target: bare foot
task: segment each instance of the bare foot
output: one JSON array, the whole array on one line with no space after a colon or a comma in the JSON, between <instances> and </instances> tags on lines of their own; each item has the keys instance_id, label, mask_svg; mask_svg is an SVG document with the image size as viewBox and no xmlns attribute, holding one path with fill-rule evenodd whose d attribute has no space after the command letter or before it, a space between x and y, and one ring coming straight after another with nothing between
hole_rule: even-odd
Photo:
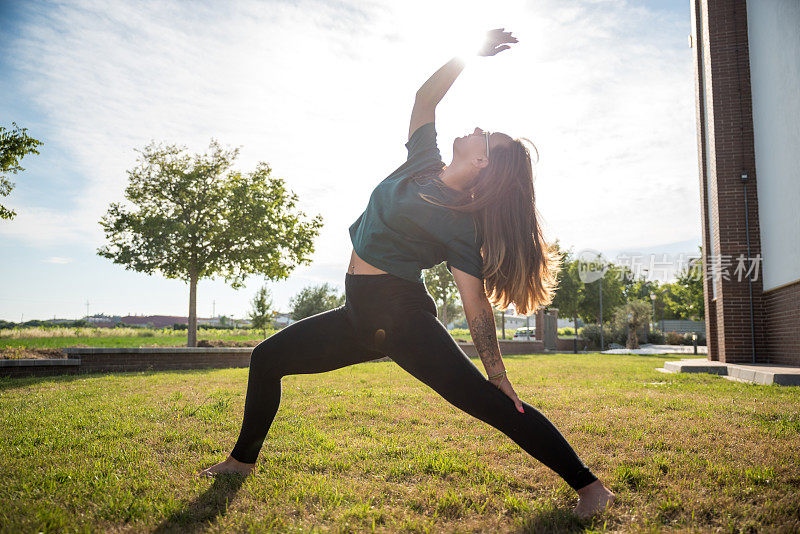
<instances>
[{"instance_id":1,"label":"bare foot","mask_svg":"<svg viewBox=\"0 0 800 534\"><path fill-rule=\"evenodd\" d=\"M229 456L227 459L208 468L198 474L198 476L205 476L212 477L218 474L231 473L248 475L253 471L255 464L242 463Z\"/></svg>"},{"instance_id":2,"label":"bare foot","mask_svg":"<svg viewBox=\"0 0 800 534\"><path fill-rule=\"evenodd\" d=\"M581 519L586 519L598 512L607 509L614 501L615 495L598 480L578 490L579 497L579 501L577 505L573 510Z\"/></svg>"}]
</instances>

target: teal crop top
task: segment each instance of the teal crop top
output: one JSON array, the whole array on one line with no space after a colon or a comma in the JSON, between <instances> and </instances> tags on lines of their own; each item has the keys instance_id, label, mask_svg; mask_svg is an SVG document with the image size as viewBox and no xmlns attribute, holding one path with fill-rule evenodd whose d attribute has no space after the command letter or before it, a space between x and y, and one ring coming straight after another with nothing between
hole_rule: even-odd
<instances>
[{"instance_id":1,"label":"teal crop top","mask_svg":"<svg viewBox=\"0 0 800 534\"><path fill-rule=\"evenodd\" d=\"M447 204L464 194L447 186L438 176L438 171L444 166L436 141L435 124L431 122L418 127L406 144L408 155L407 161L376 186L371 195L366 209L349 228L352 243L357 255L368 263L384 271L413 282L423 282L421 272L446 260L448 271L453 266L482 280L481 241L476 223L470 214L430 203L419 197L420 192L436 202ZM425 170L430 171L421 176L417 174Z\"/></svg>"}]
</instances>

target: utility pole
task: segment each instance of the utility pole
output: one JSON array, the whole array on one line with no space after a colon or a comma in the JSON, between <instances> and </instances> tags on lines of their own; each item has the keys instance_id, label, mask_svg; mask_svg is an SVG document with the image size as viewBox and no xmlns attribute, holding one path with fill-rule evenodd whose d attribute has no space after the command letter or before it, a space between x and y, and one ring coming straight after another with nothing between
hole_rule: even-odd
<instances>
[{"instance_id":1,"label":"utility pole","mask_svg":"<svg viewBox=\"0 0 800 534\"><path fill-rule=\"evenodd\" d=\"M88 322L89 314L89 302L87 298L86 305L86 316Z\"/></svg>"},{"instance_id":2,"label":"utility pole","mask_svg":"<svg viewBox=\"0 0 800 534\"><path fill-rule=\"evenodd\" d=\"M599 280L599 295L600 329L600 347L601 353L603 350L604 343L603 328L603 318L602 295L602 276Z\"/></svg>"},{"instance_id":3,"label":"utility pole","mask_svg":"<svg viewBox=\"0 0 800 534\"><path fill-rule=\"evenodd\" d=\"M212 319L214 318L215 314L215 300L212 300Z\"/></svg>"}]
</instances>

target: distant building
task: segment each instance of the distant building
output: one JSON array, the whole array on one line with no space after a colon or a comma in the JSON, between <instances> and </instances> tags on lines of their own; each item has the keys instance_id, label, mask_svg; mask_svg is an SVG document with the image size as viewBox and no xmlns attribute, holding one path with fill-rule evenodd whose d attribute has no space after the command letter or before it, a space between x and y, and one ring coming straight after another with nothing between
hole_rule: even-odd
<instances>
[{"instance_id":1,"label":"distant building","mask_svg":"<svg viewBox=\"0 0 800 534\"><path fill-rule=\"evenodd\" d=\"M188 318L179 316L166 316L162 315L142 316L129 316L121 317L120 322L126 325L154 328L171 328L175 324L183 324L188 325ZM198 318L198 327L200 324L201 319Z\"/></svg>"},{"instance_id":2,"label":"distant building","mask_svg":"<svg viewBox=\"0 0 800 534\"><path fill-rule=\"evenodd\" d=\"M109 328L113 327L120 322L121 318L120 316L108 316L104 314L95 314L95 315L83 318L90 324L90 326L101 328Z\"/></svg>"},{"instance_id":3,"label":"distant building","mask_svg":"<svg viewBox=\"0 0 800 534\"><path fill-rule=\"evenodd\" d=\"M506 314L505 317L505 327L507 331L512 331L526 326L533 327L535 326L535 321L533 316L529 317L526 323L526 317L518 315Z\"/></svg>"},{"instance_id":4,"label":"distant building","mask_svg":"<svg viewBox=\"0 0 800 534\"><path fill-rule=\"evenodd\" d=\"M291 313L278 313L273 317L273 322L278 328L282 328L296 322L296 321L291 318Z\"/></svg>"},{"instance_id":5,"label":"distant building","mask_svg":"<svg viewBox=\"0 0 800 534\"><path fill-rule=\"evenodd\" d=\"M91 326L100 327L114 327L120 325L154 328L172 328L175 324L188 325L188 317L183 316L145 315L108 316L103 314L97 314L86 318ZM197 323L198 327L205 326L222 326L223 318L227 326L242 328L249 328L253 324L247 319L238 319L223 317L205 318L197 317Z\"/></svg>"}]
</instances>

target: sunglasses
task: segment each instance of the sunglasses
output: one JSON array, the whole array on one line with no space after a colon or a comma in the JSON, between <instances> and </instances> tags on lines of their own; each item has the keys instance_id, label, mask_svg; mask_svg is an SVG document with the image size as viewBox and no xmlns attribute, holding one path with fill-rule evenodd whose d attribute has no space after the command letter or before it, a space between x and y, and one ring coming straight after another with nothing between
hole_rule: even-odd
<instances>
[{"instance_id":1,"label":"sunglasses","mask_svg":"<svg viewBox=\"0 0 800 534\"><path fill-rule=\"evenodd\" d=\"M487 159L488 159L490 151L489 146L489 137L491 133L492 132L486 131L482 131L483 135L485 139L486 145L486 153Z\"/></svg>"}]
</instances>

